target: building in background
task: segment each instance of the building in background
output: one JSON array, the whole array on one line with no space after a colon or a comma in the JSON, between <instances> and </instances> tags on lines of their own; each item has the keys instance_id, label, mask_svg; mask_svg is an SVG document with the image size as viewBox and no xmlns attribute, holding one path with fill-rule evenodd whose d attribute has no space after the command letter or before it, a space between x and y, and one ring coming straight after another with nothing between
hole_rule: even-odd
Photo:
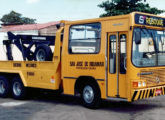
<instances>
[{"instance_id":1,"label":"building in background","mask_svg":"<svg viewBox=\"0 0 165 120\"><path fill-rule=\"evenodd\" d=\"M2 40L8 40L7 32L9 31L15 34L15 35L19 34L30 35L42 35L51 36L55 36L57 29L56 25L60 23L61 22L48 22L50 23L38 24L33 24L17 25L2 25L0 28L0 49L1 53L0 54L0 60L6 60L6 54L5 49L2 42L4 41ZM14 53L13 56L15 59L16 60L23 60L22 57L22 55L18 49L14 46L13 45L13 51L16 53L14 57Z\"/></svg>"},{"instance_id":2,"label":"building in background","mask_svg":"<svg viewBox=\"0 0 165 120\"><path fill-rule=\"evenodd\" d=\"M50 23L38 24L33 24L17 25L2 25L1 32L6 32L10 31L16 34L23 34L38 35L47 35L51 36L55 35L55 34L57 30L57 29L56 25L60 23L61 22L48 22Z\"/></svg>"}]
</instances>

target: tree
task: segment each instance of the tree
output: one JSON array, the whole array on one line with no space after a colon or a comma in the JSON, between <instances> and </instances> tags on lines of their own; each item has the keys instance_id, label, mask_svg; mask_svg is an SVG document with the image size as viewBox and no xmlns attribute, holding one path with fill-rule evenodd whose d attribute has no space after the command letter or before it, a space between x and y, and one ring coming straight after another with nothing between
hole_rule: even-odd
<instances>
[{"instance_id":1,"label":"tree","mask_svg":"<svg viewBox=\"0 0 165 120\"><path fill-rule=\"evenodd\" d=\"M33 19L26 17L22 17L22 14L18 13L14 11L12 11L8 14L3 15L3 16L0 20L3 24L34 24L36 20L37 19Z\"/></svg>"},{"instance_id":2,"label":"tree","mask_svg":"<svg viewBox=\"0 0 165 120\"><path fill-rule=\"evenodd\" d=\"M102 2L102 3L98 5L98 7L103 8L105 11L105 13L101 14L100 17L111 16L126 14L128 14L135 11L143 12L147 13L156 14L156 15L165 12L164 10L160 10L154 7L149 7L151 6L147 3L143 3L146 1L143 2L143 0L110 0L112 1L106 0L108 1Z\"/></svg>"}]
</instances>

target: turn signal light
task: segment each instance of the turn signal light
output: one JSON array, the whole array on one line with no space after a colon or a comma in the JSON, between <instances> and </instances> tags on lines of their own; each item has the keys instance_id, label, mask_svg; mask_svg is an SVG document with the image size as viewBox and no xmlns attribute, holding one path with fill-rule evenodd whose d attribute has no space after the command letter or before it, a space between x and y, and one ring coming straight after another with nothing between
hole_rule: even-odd
<instances>
[{"instance_id":1,"label":"turn signal light","mask_svg":"<svg viewBox=\"0 0 165 120\"><path fill-rule=\"evenodd\" d=\"M134 88L141 87L146 87L146 82L144 81L140 81L136 82L133 82L133 86Z\"/></svg>"},{"instance_id":2,"label":"turn signal light","mask_svg":"<svg viewBox=\"0 0 165 120\"><path fill-rule=\"evenodd\" d=\"M133 82L133 87L138 87L138 82Z\"/></svg>"}]
</instances>

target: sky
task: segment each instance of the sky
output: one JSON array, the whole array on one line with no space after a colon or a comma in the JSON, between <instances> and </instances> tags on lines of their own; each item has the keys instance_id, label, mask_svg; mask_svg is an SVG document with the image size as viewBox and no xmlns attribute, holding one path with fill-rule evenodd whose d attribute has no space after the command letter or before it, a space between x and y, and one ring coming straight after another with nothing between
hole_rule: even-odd
<instances>
[{"instance_id":1,"label":"sky","mask_svg":"<svg viewBox=\"0 0 165 120\"><path fill-rule=\"evenodd\" d=\"M44 23L53 21L66 20L76 20L94 18L98 18L100 14L104 13L104 10L98 7L97 5L107 0L0 0L0 19L4 14L8 14L8 13L13 10L17 12L22 14L25 18L26 17L37 19L36 23ZM160 9L165 9L164 4L165 6L165 0L146 0L150 5L152 7L156 7ZM162 14L162 16L165 16L165 14Z\"/></svg>"}]
</instances>

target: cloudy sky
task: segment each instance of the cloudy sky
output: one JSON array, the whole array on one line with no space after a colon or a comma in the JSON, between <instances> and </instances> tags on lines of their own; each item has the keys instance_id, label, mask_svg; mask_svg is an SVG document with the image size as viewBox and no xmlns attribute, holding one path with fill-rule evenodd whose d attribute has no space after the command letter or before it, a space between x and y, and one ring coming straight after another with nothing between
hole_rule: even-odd
<instances>
[{"instance_id":1,"label":"cloudy sky","mask_svg":"<svg viewBox=\"0 0 165 120\"><path fill-rule=\"evenodd\" d=\"M19 13L23 14L24 17L36 18L38 23L42 23L51 21L66 20L75 20L82 19L95 18L99 17L100 14L104 12L101 8L97 7L98 4L106 0L0 0L0 18L5 14L9 13L12 9L13 10ZM156 7L160 9L165 9L164 4L165 6L165 0L146 0L152 7ZM165 14L163 14L164 15L165 17Z\"/></svg>"}]
</instances>

